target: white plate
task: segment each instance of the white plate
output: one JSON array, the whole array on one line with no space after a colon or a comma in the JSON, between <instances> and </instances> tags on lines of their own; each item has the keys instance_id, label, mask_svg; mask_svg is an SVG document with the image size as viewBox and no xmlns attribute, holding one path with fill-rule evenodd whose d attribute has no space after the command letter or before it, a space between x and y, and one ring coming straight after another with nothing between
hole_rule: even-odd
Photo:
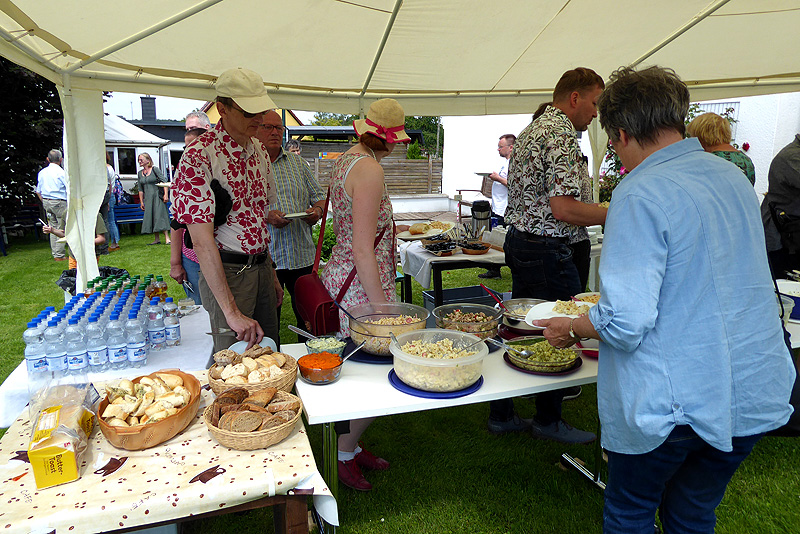
<instances>
[{"instance_id":1,"label":"white plate","mask_svg":"<svg viewBox=\"0 0 800 534\"><path fill-rule=\"evenodd\" d=\"M487 177L491 175L493 173L489 173L477 172L474 174L479 175L485 177Z\"/></svg>"},{"instance_id":2,"label":"white plate","mask_svg":"<svg viewBox=\"0 0 800 534\"><path fill-rule=\"evenodd\" d=\"M157 183L156 186L164 188L168 188L172 186L171 182L159 182L161 183Z\"/></svg>"},{"instance_id":3,"label":"white plate","mask_svg":"<svg viewBox=\"0 0 800 534\"><path fill-rule=\"evenodd\" d=\"M304 218L310 216L311 214L303 212L296 212L298 213L293 213L284 215L283 218L291 220Z\"/></svg>"},{"instance_id":4,"label":"white plate","mask_svg":"<svg viewBox=\"0 0 800 534\"><path fill-rule=\"evenodd\" d=\"M544 302L539 304L538 304L531 308L526 315L525 322L530 326L534 326L532 321L543 319L547 319L555 317L559 317L576 318L580 316L576 315L568 315L561 313L552 312L557 302ZM592 303L581 303L589 306L590 307L595 305Z\"/></svg>"},{"instance_id":5,"label":"white plate","mask_svg":"<svg viewBox=\"0 0 800 534\"><path fill-rule=\"evenodd\" d=\"M448 227L444 229L439 229L433 228L427 232L420 234L411 234L408 230L398 233L396 237L403 240L410 241L428 238L450 231L454 226L455 228L455 223L451 222L442 222Z\"/></svg>"},{"instance_id":6,"label":"white plate","mask_svg":"<svg viewBox=\"0 0 800 534\"><path fill-rule=\"evenodd\" d=\"M247 348L248 342L246 341L237 341L230 346L229 349L240 354L244 352ZM277 346L275 342L270 338L265 336L259 344L263 347L266 346L270 347L273 351L277 351Z\"/></svg>"}]
</instances>

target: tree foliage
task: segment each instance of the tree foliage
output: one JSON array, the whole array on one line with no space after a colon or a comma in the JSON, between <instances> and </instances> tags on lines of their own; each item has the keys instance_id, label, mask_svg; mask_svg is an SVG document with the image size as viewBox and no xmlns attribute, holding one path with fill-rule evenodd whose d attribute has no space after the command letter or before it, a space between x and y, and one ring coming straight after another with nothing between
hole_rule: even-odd
<instances>
[{"instance_id":1,"label":"tree foliage","mask_svg":"<svg viewBox=\"0 0 800 534\"><path fill-rule=\"evenodd\" d=\"M357 115L340 114L323 112L316 112L311 125L318 126L351 126L354 120L358 119Z\"/></svg>"},{"instance_id":2,"label":"tree foliage","mask_svg":"<svg viewBox=\"0 0 800 534\"><path fill-rule=\"evenodd\" d=\"M37 180L37 173L43 167L48 151L62 146L63 114L55 85L28 70L0 57L0 94L4 94L4 104L0 110L0 202L0 212L9 215L15 214L21 206L37 201L34 191Z\"/></svg>"}]
</instances>

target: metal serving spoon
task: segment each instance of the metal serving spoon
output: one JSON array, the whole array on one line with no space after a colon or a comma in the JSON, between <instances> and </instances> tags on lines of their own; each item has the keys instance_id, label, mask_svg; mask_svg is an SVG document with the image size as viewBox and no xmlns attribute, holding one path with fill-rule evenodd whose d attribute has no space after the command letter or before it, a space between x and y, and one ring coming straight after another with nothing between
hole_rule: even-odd
<instances>
[{"instance_id":1,"label":"metal serving spoon","mask_svg":"<svg viewBox=\"0 0 800 534\"><path fill-rule=\"evenodd\" d=\"M287 325L288 329L296 333L306 337L310 339L318 339L318 337L311 334L295 326L290 324L291 325Z\"/></svg>"},{"instance_id":2,"label":"metal serving spoon","mask_svg":"<svg viewBox=\"0 0 800 534\"><path fill-rule=\"evenodd\" d=\"M354 349L345 356L343 357L342 362L343 363L354 354L359 350L366 344L366 340L364 340Z\"/></svg>"}]
</instances>

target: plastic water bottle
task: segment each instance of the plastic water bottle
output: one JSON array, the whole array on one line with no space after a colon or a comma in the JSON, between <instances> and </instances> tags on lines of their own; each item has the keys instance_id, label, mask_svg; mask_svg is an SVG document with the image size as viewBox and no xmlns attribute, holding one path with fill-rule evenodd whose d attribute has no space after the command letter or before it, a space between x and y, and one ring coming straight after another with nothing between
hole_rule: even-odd
<instances>
[{"instance_id":1,"label":"plastic water bottle","mask_svg":"<svg viewBox=\"0 0 800 534\"><path fill-rule=\"evenodd\" d=\"M109 368L107 344L97 316L93 315L89 320L86 330L86 345L90 372L99 373L106 371Z\"/></svg>"},{"instance_id":2,"label":"plastic water bottle","mask_svg":"<svg viewBox=\"0 0 800 534\"><path fill-rule=\"evenodd\" d=\"M106 343L107 347L109 364L112 369L121 369L128 366L126 337L123 323L119 319L119 314L111 314L110 319L106 328Z\"/></svg>"},{"instance_id":3,"label":"plastic water bottle","mask_svg":"<svg viewBox=\"0 0 800 534\"><path fill-rule=\"evenodd\" d=\"M129 314L128 319L125 324L126 339L127 357L130 367L139 368L146 366L148 353L146 343L146 331L143 325L137 318L137 312L134 308Z\"/></svg>"},{"instance_id":4,"label":"plastic water bottle","mask_svg":"<svg viewBox=\"0 0 800 534\"><path fill-rule=\"evenodd\" d=\"M50 381L50 375L48 369L43 332L36 322L29 322L26 329L23 333L23 340L25 343L25 348L24 352L26 363L28 378L28 387L31 409L36 402L45 392Z\"/></svg>"},{"instance_id":5,"label":"plastic water bottle","mask_svg":"<svg viewBox=\"0 0 800 534\"><path fill-rule=\"evenodd\" d=\"M78 380L77 376L84 375L88 372L88 357L83 329L80 324L80 319L73 316L64 332L64 337L68 361L68 375L77 377L75 382L84 382L87 380Z\"/></svg>"},{"instance_id":6,"label":"plastic water bottle","mask_svg":"<svg viewBox=\"0 0 800 534\"><path fill-rule=\"evenodd\" d=\"M181 341L180 322L178 315L178 310L177 306L173 301L173 297L167 297L163 308L164 312L164 322L166 333L166 343L168 347L180 345Z\"/></svg>"},{"instance_id":7,"label":"plastic water bottle","mask_svg":"<svg viewBox=\"0 0 800 534\"><path fill-rule=\"evenodd\" d=\"M50 379L56 382L60 380L66 372L68 368L68 362L63 333L56 318L48 322L47 328L44 333L45 352Z\"/></svg>"},{"instance_id":8,"label":"plastic water bottle","mask_svg":"<svg viewBox=\"0 0 800 534\"><path fill-rule=\"evenodd\" d=\"M159 297L152 297L147 312L147 317L148 339L151 351L159 351L165 349L166 340L166 336L163 310L159 303Z\"/></svg>"}]
</instances>

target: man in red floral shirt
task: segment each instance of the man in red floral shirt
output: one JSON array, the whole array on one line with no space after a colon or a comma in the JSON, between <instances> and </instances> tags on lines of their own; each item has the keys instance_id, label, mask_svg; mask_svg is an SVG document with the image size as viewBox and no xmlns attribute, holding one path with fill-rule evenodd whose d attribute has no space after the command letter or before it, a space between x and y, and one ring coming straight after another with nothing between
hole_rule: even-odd
<instances>
[{"instance_id":1,"label":"man in red floral shirt","mask_svg":"<svg viewBox=\"0 0 800 534\"><path fill-rule=\"evenodd\" d=\"M199 287L203 305L209 313L212 329L229 328L236 332L237 338L252 345L266 336L278 340L279 320L276 311L283 298L283 291L277 281L268 249L269 237L267 226L270 209L276 203L276 194L269 159L263 146L254 136L265 112L275 106L267 94L261 77L254 72L240 67L223 72L216 81L217 109L221 117L216 126L198 138L183 155L173 188L175 220L187 225L201 268ZM223 224L215 225L215 214L222 202L210 185L214 179L229 194L232 206ZM233 339L223 336L215 336L214 351L229 347Z\"/></svg>"}]
</instances>

